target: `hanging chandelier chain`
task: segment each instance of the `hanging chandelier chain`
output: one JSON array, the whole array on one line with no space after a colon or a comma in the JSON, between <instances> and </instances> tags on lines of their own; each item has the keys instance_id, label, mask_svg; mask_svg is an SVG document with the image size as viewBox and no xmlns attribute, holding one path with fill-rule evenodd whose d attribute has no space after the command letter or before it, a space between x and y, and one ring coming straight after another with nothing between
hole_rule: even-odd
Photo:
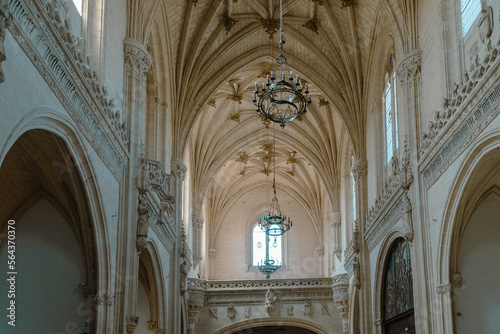
<instances>
[{"instance_id":1,"label":"hanging chandelier chain","mask_svg":"<svg viewBox=\"0 0 500 334\"><path fill-rule=\"evenodd\" d=\"M280 55L282 52L283 46L285 42L284 39L283 23L282 10L282 0L280 0L280 45L279 43L280 51Z\"/></svg>"}]
</instances>

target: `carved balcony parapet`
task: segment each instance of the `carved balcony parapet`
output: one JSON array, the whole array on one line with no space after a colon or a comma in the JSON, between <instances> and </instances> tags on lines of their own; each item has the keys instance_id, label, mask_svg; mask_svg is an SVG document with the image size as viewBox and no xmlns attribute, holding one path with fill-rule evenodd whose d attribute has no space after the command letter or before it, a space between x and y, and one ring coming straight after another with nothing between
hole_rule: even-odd
<instances>
[{"instance_id":1,"label":"carved balcony parapet","mask_svg":"<svg viewBox=\"0 0 500 334\"><path fill-rule=\"evenodd\" d=\"M121 112L116 106L114 100L108 97L108 91L92 68L90 56L84 54L83 41L72 34L68 20L62 18L59 11L60 0L48 1L34 0L30 1L22 0L3 0L8 2L8 11L11 15L8 29L51 89L89 142L106 165L117 179L121 177L127 158L127 150L128 138L122 121Z\"/></svg>"},{"instance_id":2,"label":"carved balcony parapet","mask_svg":"<svg viewBox=\"0 0 500 334\"><path fill-rule=\"evenodd\" d=\"M173 194L173 180L172 176L166 173L163 168L160 162L145 158L143 158L140 165L139 188L143 191L149 191L153 190L156 191L161 201L173 202L174 197Z\"/></svg>"},{"instance_id":3,"label":"carved balcony parapet","mask_svg":"<svg viewBox=\"0 0 500 334\"><path fill-rule=\"evenodd\" d=\"M500 39L495 46L488 40L484 56L480 60L478 52L474 55L469 69L465 74L463 79L459 84L455 83L449 97L445 99L442 111L436 111L434 118L429 121L428 130L421 135L419 152L423 160L437 143L442 143L446 142L446 135L452 136L455 131L446 131L455 126L458 120L463 119L462 114L465 111L473 112L467 106L472 103L477 92L483 89L485 82L492 76L497 74L499 65Z\"/></svg>"},{"instance_id":4,"label":"carved balcony parapet","mask_svg":"<svg viewBox=\"0 0 500 334\"><path fill-rule=\"evenodd\" d=\"M264 306L266 301L266 294L269 296L268 292L270 288L274 295L276 302L285 303L302 303L309 302L319 304L333 302L332 282L332 278L312 278L308 279L278 279L256 280L220 281L214 281L212 280L204 281L189 279L188 282L189 289L195 288L201 289L202 285L205 290L205 301L207 306L226 306L232 304L236 306L247 305L260 305Z\"/></svg>"},{"instance_id":5,"label":"carved balcony parapet","mask_svg":"<svg viewBox=\"0 0 500 334\"><path fill-rule=\"evenodd\" d=\"M392 172L386 184L377 197L374 203L369 210L366 221L365 231L370 231L379 220L386 207L399 198L403 192L402 190L407 190L413 181L413 174L409 159L409 151L405 140L403 153L400 159L394 158L391 160L392 164Z\"/></svg>"},{"instance_id":6,"label":"carved balcony parapet","mask_svg":"<svg viewBox=\"0 0 500 334\"><path fill-rule=\"evenodd\" d=\"M179 247L179 254L181 259L180 270L181 275L180 286L181 294L184 294L188 289L188 281L187 276L189 272L193 265L192 253L187 241L184 225L182 227L181 243Z\"/></svg>"}]
</instances>

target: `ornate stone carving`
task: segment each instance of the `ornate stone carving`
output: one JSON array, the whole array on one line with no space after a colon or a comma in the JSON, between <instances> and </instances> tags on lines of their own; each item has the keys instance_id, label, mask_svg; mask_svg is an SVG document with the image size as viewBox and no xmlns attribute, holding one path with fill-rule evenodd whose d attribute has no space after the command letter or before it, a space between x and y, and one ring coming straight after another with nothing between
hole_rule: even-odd
<instances>
[{"instance_id":1,"label":"ornate stone carving","mask_svg":"<svg viewBox=\"0 0 500 334\"><path fill-rule=\"evenodd\" d=\"M204 218L200 216L195 215L194 214L192 218L193 226L193 265L196 267L201 260L202 259L201 252L202 232L204 220Z\"/></svg>"},{"instance_id":2,"label":"ornate stone carving","mask_svg":"<svg viewBox=\"0 0 500 334\"><path fill-rule=\"evenodd\" d=\"M360 270L359 257L356 255L354 258L352 265L353 267L353 273L354 277L353 281L353 285L359 290L361 286L361 279Z\"/></svg>"},{"instance_id":3,"label":"ornate stone carving","mask_svg":"<svg viewBox=\"0 0 500 334\"><path fill-rule=\"evenodd\" d=\"M350 7L356 4L357 3L353 0L341 0L341 9L345 8L346 7Z\"/></svg>"},{"instance_id":4,"label":"ornate stone carving","mask_svg":"<svg viewBox=\"0 0 500 334\"><path fill-rule=\"evenodd\" d=\"M242 104L243 96L243 94L238 92L234 92L236 93L231 94L226 97L227 100L231 100L240 103L238 104Z\"/></svg>"},{"instance_id":5,"label":"ornate stone carving","mask_svg":"<svg viewBox=\"0 0 500 334\"><path fill-rule=\"evenodd\" d=\"M184 164L180 159L173 158L171 162L171 174L179 184L182 184L184 180L186 172L187 172L187 168Z\"/></svg>"},{"instance_id":6,"label":"ornate stone carving","mask_svg":"<svg viewBox=\"0 0 500 334\"><path fill-rule=\"evenodd\" d=\"M394 158L394 167L384 187L376 198L375 202L368 211L365 228L366 231L370 229L372 225L379 221L381 217L381 213L392 203L396 200L395 195L402 189L406 192L409 188L413 180L413 175L410 163L409 150L405 139L404 148L400 161ZM404 208L405 212L410 214L409 218L411 219L411 205L408 200L406 207ZM411 225L411 220L407 222Z\"/></svg>"},{"instance_id":7,"label":"ornate stone carving","mask_svg":"<svg viewBox=\"0 0 500 334\"><path fill-rule=\"evenodd\" d=\"M182 227L181 244L179 248L179 253L181 257L180 271L181 271L180 289L182 296L187 290L187 276L192 266L192 256L191 251L188 245L184 227L183 225Z\"/></svg>"},{"instance_id":8,"label":"ornate stone carving","mask_svg":"<svg viewBox=\"0 0 500 334\"><path fill-rule=\"evenodd\" d=\"M324 255L324 246L321 245L319 246L315 249L316 256L319 258L322 258Z\"/></svg>"},{"instance_id":9,"label":"ornate stone carving","mask_svg":"<svg viewBox=\"0 0 500 334\"><path fill-rule=\"evenodd\" d=\"M238 21L231 17L226 13L225 12L222 16L222 21L224 25L226 32L227 35Z\"/></svg>"},{"instance_id":10,"label":"ornate stone carving","mask_svg":"<svg viewBox=\"0 0 500 334\"><path fill-rule=\"evenodd\" d=\"M311 314L311 303L309 301L305 301L307 302L303 303L302 310L303 308L303 316L310 316Z\"/></svg>"},{"instance_id":11,"label":"ornate stone carving","mask_svg":"<svg viewBox=\"0 0 500 334\"><path fill-rule=\"evenodd\" d=\"M210 99L207 103L208 105L214 108L216 108L216 100L214 98Z\"/></svg>"},{"instance_id":12,"label":"ornate stone carving","mask_svg":"<svg viewBox=\"0 0 500 334\"><path fill-rule=\"evenodd\" d=\"M71 34L68 20L63 19L59 12L59 1L48 1L39 6L40 14L33 10L33 4L20 0L11 0L9 8L12 15L12 24L8 27L19 45L30 59L50 88L93 148L109 169L116 179L120 180L125 163L128 138L121 120L121 112L115 109L114 101L108 98L106 87L101 85L96 73L91 71L90 57L83 56L83 41ZM0 17L5 17L5 12Z\"/></svg>"},{"instance_id":13,"label":"ornate stone carving","mask_svg":"<svg viewBox=\"0 0 500 334\"><path fill-rule=\"evenodd\" d=\"M238 113L234 113L236 114L232 114L228 119L233 121L239 124L240 122L240 114Z\"/></svg>"},{"instance_id":14,"label":"ornate stone carving","mask_svg":"<svg viewBox=\"0 0 500 334\"><path fill-rule=\"evenodd\" d=\"M125 66L132 70L141 74L144 79L147 72L151 66L151 57L145 48L138 42L127 37L124 41L124 46L123 50L125 59Z\"/></svg>"},{"instance_id":15,"label":"ornate stone carving","mask_svg":"<svg viewBox=\"0 0 500 334\"><path fill-rule=\"evenodd\" d=\"M216 307L212 307L210 308L209 309L209 314L210 318L218 319L218 315L217 314L218 308Z\"/></svg>"},{"instance_id":16,"label":"ornate stone carving","mask_svg":"<svg viewBox=\"0 0 500 334\"><path fill-rule=\"evenodd\" d=\"M410 246L408 242L401 238L395 242L390 251L385 268L385 280L383 284L384 288L384 320L388 320L406 312L414 307L413 298L413 284L411 264Z\"/></svg>"},{"instance_id":17,"label":"ornate stone carving","mask_svg":"<svg viewBox=\"0 0 500 334\"><path fill-rule=\"evenodd\" d=\"M405 55L403 60L399 64L397 70L398 76L402 84L412 83L416 77L420 76L421 70L421 63L422 61L421 50L417 49Z\"/></svg>"},{"instance_id":18,"label":"ornate stone carving","mask_svg":"<svg viewBox=\"0 0 500 334\"><path fill-rule=\"evenodd\" d=\"M173 201L172 177L165 172L160 162L145 158L142 158L140 166L139 187L142 191L149 191L153 190L157 191L159 196L162 201Z\"/></svg>"},{"instance_id":19,"label":"ornate stone carving","mask_svg":"<svg viewBox=\"0 0 500 334\"><path fill-rule=\"evenodd\" d=\"M471 68L465 74L463 80L459 84L455 83L453 88L449 95L443 111L436 111L434 119L429 122L427 131L422 134L420 145L420 154L424 156L433 143L443 143L440 148L436 148L433 150L431 166L424 171L424 177L428 180L430 176L453 152L468 136L476 125L481 122L490 111L495 109L493 107L500 96L496 90L498 86L485 97L483 94L475 94L476 86L486 77L489 82L496 83L498 78L498 64L497 59L500 52L500 44L492 45L488 39L484 58L480 60L477 52L474 56L474 61L471 62ZM474 110L469 110L466 108L473 100L484 101ZM441 135L446 133L447 137L437 140ZM486 88L481 93L489 91ZM451 127L453 131L446 131ZM488 82L487 84L481 87L488 87Z\"/></svg>"},{"instance_id":20,"label":"ornate stone carving","mask_svg":"<svg viewBox=\"0 0 500 334\"><path fill-rule=\"evenodd\" d=\"M480 17L478 25L479 30L479 34L481 42L486 43L492 35L494 22L493 14L493 10L492 7L488 6L483 6L482 11L481 9Z\"/></svg>"},{"instance_id":21,"label":"ornate stone carving","mask_svg":"<svg viewBox=\"0 0 500 334\"><path fill-rule=\"evenodd\" d=\"M351 171L353 175L353 177L356 182L357 183L364 179L366 179L367 171L367 160L365 159L359 159L354 162Z\"/></svg>"},{"instance_id":22,"label":"ornate stone carving","mask_svg":"<svg viewBox=\"0 0 500 334\"><path fill-rule=\"evenodd\" d=\"M406 241L411 242L413 241L414 235L413 227L412 214L412 208L410 199L408 196L408 191L405 191L402 196L403 205L402 208L403 226L405 230L405 232L404 237Z\"/></svg>"},{"instance_id":23,"label":"ornate stone carving","mask_svg":"<svg viewBox=\"0 0 500 334\"><path fill-rule=\"evenodd\" d=\"M325 106L329 105L329 101L325 99L322 95L319 99L319 104L318 102L319 107L324 106Z\"/></svg>"},{"instance_id":24,"label":"ornate stone carving","mask_svg":"<svg viewBox=\"0 0 500 334\"><path fill-rule=\"evenodd\" d=\"M291 305L287 307L287 315L290 316L294 316L294 307L295 306Z\"/></svg>"},{"instance_id":25,"label":"ornate stone carving","mask_svg":"<svg viewBox=\"0 0 500 334\"><path fill-rule=\"evenodd\" d=\"M209 249L208 251L209 257L211 260L215 260L215 259L217 255L217 250L215 249Z\"/></svg>"},{"instance_id":26,"label":"ornate stone carving","mask_svg":"<svg viewBox=\"0 0 500 334\"><path fill-rule=\"evenodd\" d=\"M348 292L349 288L349 284L347 274L343 274L334 276L334 283L332 284L333 298L343 324L343 332L346 333L348 332L348 324L349 302L349 294Z\"/></svg>"},{"instance_id":27,"label":"ornate stone carving","mask_svg":"<svg viewBox=\"0 0 500 334\"><path fill-rule=\"evenodd\" d=\"M135 316L128 316L127 319L126 329L128 334L133 334L138 324L139 317Z\"/></svg>"},{"instance_id":28,"label":"ornate stone carving","mask_svg":"<svg viewBox=\"0 0 500 334\"><path fill-rule=\"evenodd\" d=\"M228 318L233 319L235 317L236 313L236 309L232 303L227 306L227 317L230 317Z\"/></svg>"},{"instance_id":29,"label":"ornate stone carving","mask_svg":"<svg viewBox=\"0 0 500 334\"><path fill-rule=\"evenodd\" d=\"M453 273L451 276L451 283L453 287L457 288L461 288L462 286L462 275L459 273Z\"/></svg>"},{"instance_id":30,"label":"ornate stone carving","mask_svg":"<svg viewBox=\"0 0 500 334\"><path fill-rule=\"evenodd\" d=\"M275 18L266 18L268 19L261 18L260 21L265 31L269 35L269 39L272 39L275 33L278 31L280 24L279 20Z\"/></svg>"},{"instance_id":31,"label":"ornate stone carving","mask_svg":"<svg viewBox=\"0 0 500 334\"><path fill-rule=\"evenodd\" d=\"M312 18L308 20L303 26L316 33L319 34L318 29L319 31L319 23L317 19L316 18ZM322 106L321 104L318 106Z\"/></svg>"},{"instance_id":32,"label":"ornate stone carving","mask_svg":"<svg viewBox=\"0 0 500 334\"><path fill-rule=\"evenodd\" d=\"M348 266L359 252L360 242L359 237L359 233L357 225L357 223L355 223L354 228L353 235L351 239L348 243L344 253L345 253L345 266Z\"/></svg>"},{"instance_id":33,"label":"ornate stone carving","mask_svg":"<svg viewBox=\"0 0 500 334\"><path fill-rule=\"evenodd\" d=\"M340 262L342 251L341 244L341 223L342 221L341 212L333 212L330 218L330 222L333 232L333 253L337 258Z\"/></svg>"},{"instance_id":34,"label":"ornate stone carving","mask_svg":"<svg viewBox=\"0 0 500 334\"><path fill-rule=\"evenodd\" d=\"M245 164L247 164L249 157L249 155L244 151L238 153L239 155L237 159L234 161L239 162Z\"/></svg>"},{"instance_id":35,"label":"ornate stone carving","mask_svg":"<svg viewBox=\"0 0 500 334\"><path fill-rule=\"evenodd\" d=\"M137 237L137 242L136 240L138 250L140 251L146 246L149 226L152 221L156 220L157 216L151 208L146 196L143 194L139 194L139 201L137 209L138 211Z\"/></svg>"},{"instance_id":36,"label":"ornate stone carving","mask_svg":"<svg viewBox=\"0 0 500 334\"><path fill-rule=\"evenodd\" d=\"M274 293L271 289L271 287L269 287L266 293L265 298L265 311L268 313L270 313L274 307L274 302L275 302L277 298Z\"/></svg>"},{"instance_id":37,"label":"ornate stone carving","mask_svg":"<svg viewBox=\"0 0 500 334\"><path fill-rule=\"evenodd\" d=\"M251 306L247 306L246 308L245 306L245 317L247 318L251 318L252 316L252 310Z\"/></svg>"},{"instance_id":38,"label":"ornate stone carving","mask_svg":"<svg viewBox=\"0 0 500 334\"><path fill-rule=\"evenodd\" d=\"M436 292L439 294L443 294L449 292L451 292L453 290L453 286L449 283L445 283L447 284L443 284L436 286Z\"/></svg>"},{"instance_id":39,"label":"ornate stone carving","mask_svg":"<svg viewBox=\"0 0 500 334\"><path fill-rule=\"evenodd\" d=\"M155 321L151 319L147 321L148 326L148 330L155 330L157 329L157 325L156 321Z\"/></svg>"},{"instance_id":40,"label":"ornate stone carving","mask_svg":"<svg viewBox=\"0 0 500 334\"><path fill-rule=\"evenodd\" d=\"M328 304L324 303L321 303L321 313L324 315L329 315L329 313Z\"/></svg>"},{"instance_id":41,"label":"ornate stone carving","mask_svg":"<svg viewBox=\"0 0 500 334\"><path fill-rule=\"evenodd\" d=\"M6 0L0 0L0 83L5 81L3 70L1 66L1 63L6 60L6 56L4 44L5 36L5 31L9 23L9 19L11 15L8 8L8 4Z\"/></svg>"}]
</instances>

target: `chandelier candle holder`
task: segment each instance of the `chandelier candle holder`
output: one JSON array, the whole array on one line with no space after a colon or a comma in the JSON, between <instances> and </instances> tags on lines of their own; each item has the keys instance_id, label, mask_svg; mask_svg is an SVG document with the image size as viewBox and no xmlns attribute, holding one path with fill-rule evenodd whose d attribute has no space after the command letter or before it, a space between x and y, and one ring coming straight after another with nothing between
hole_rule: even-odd
<instances>
[{"instance_id":1,"label":"chandelier candle holder","mask_svg":"<svg viewBox=\"0 0 500 334\"><path fill-rule=\"evenodd\" d=\"M283 235L286 232L294 225L291 219L282 213L279 204L276 194L275 178L273 178L273 186L274 196L271 202L270 209L268 214L264 215L262 219L258 218L258 224L260 227L268 236L275 237Z\"/></svg>"},{"instance_id":2,"label":"chandelier candle holder","mask_svg":"<svg viewBox=\"0 0 500 334\"><path fill-rule=\"evenodd\" d=\"M269 279L271 274L272 274L281 268L281 263L273 259L269 259L268 257L268 253L269 251L267 249L266 254L266 258L265 260L261 260L258 266L259 271L266 275L266 279Z\"/></svg>"},{"instance_id":3,"label":"chandelier candle holder","mask_svg":"<svg viewBox=\"0 0 500 334\"><path fill-rule=\"evenodd\" d=\"M307 106L311 104L311 95L309 92L307 82L303 87L298 76L293 77L293 72L289 70L286 57L282 55L283 46L285 42L283 26L282 9L282 0L280 0L280 36L279 47L280 53L276 60L277 67L279 67L278 82L273 71L267 77L267 81L262 83L262 88L260 91L257 81L255 84L255 89L253 93L253 101L257 108L257 112L264 116L268 120L278 123L283 129L285 124L293 120L307 111Z\"/></svg>"}]
</instances>

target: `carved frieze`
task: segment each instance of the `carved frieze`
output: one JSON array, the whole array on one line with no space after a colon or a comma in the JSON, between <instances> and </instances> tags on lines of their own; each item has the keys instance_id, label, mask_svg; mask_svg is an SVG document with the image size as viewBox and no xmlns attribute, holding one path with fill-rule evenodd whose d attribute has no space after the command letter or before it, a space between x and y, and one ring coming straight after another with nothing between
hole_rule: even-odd
<instances>
[{"instance_id":1,"label":"carved frieze","mask_svg":"<svg viewBox=\"0 0 500 334\"><path fill-rule=\"evenodd\" d=\"M498 68L500 64L499 60L500 46L497 42L494 46L488 38L486 42L486 48L483 59L479 59L479 54L475 52L474 59L471 63L471 67L465 74L462 81L458 84L454 84L453 88L445 102L444 111L436 111L434 119L429 122L428 129L422 134L420 144L421 164L425 164L424 177L426 185L433 179L436 172L446 168L451 162L445 163L458 155L463 151L464 143L471 142L472 132L479 127L485 128L498 112L498 108L494 108L500 96L497 90L499 74ZM469 106L478 104L473 109ZM494 88L490 89L493 84L497 84Z\"/></svg>"}]
</instances>

